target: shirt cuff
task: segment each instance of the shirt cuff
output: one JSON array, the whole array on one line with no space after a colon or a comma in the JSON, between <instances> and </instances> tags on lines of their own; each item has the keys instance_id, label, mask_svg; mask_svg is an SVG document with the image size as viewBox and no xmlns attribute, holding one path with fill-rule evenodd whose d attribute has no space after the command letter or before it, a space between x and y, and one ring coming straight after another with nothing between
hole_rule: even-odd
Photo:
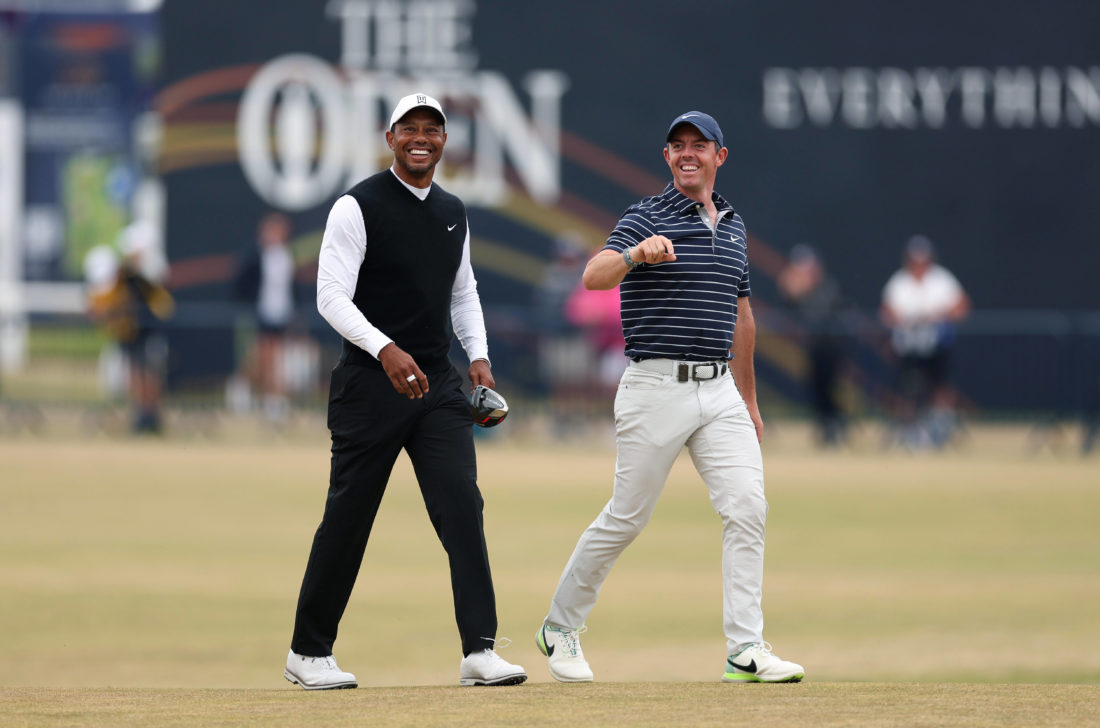
<instances>
[{"instance_id":1,"label":"shirt cuff","mask_svg":"<svg viewBox=\"0 0 1100 728\"><path fill-rule=\"evenodd\" d=\"M381 350L393 341L391 339L380 332L365 335L362 348L377 359Z\"/></svg>"}]
</instances>

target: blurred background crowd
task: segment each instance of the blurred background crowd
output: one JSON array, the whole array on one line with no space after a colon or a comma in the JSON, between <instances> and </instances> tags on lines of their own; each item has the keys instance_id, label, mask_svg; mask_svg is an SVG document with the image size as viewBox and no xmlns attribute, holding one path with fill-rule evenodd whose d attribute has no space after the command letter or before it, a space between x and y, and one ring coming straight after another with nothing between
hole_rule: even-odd
<instances>
[{"instance_id":1,"label":"blurred background crowd","mask_svg":"<svg viewBox=\"0 0 1100 728\"><path fill-rule=\"evenodd\" d=\"M591 27L619 26L619 3L519 7L501 0L332 0L322 3L186 0L0 0L0 432L46 431L59 413L79 412L86 429L153 434L250 417L283 428L300 412L321 412L340 341L315 312L316 253L331 201L384 159L383 113L414 87L443 99L450 121L441 184L469 206L473 253L498 386L542 437L583 439L595 422L605 427L624 357L616 291L585 291L579 275L627 204L662 189L668 176L659 152L664 124L689 107L708 111L721 121L731 153L717 186L746 219L756 317L759 398L766 417L809 420L821 447L841 447L870 425L883 447L946 448L978 420L1026 422L1038 438L1065 437L1089 453L1100 434L1100 226L1089 212L1100 191L1100 59L1093 35L1100 11L1073 2L1001 4L994 15L940 0L910 10L851 0L821 23L792 28L784 19L799 3L690 3L680 9L629 5L630 32L596 41L569 19L583 11ZM669 39L668 52L623 68L639 36L664 36L676 13L695 9L740 41L699 51L699 41Z\"/></svg>"}]
</instances>

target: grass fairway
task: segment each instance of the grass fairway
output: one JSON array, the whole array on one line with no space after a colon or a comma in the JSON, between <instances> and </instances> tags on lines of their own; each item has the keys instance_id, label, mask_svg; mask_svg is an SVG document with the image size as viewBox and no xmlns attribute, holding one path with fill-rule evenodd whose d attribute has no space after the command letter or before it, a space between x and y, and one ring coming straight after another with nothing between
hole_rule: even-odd
<instances>
[{"instance_id":1,"label":"grass fairway","mask_svg":"<svg viewBox=\"0 0 1100 728\"><path fill-rule=\"evenodd\" d=\"M507 688L464 689L456 687L375 688L312 693L285 690L137 689L0 689L0 710L14 719L13 726L208 726L256 727L320 725L343 728L371 725L422 727L473 725L487 728L525 726L630 726L636 728L679 726L727 726L733 724L780 726L918 726L955 728L1021 726L1097 726L1100 690L1097 686L882 683L808 683L799 685L735 686L711 683L596 683L584 685L538 684Z\"/></svg>"},{"instance_id":2,"label":"grass fairway","mask_svg":"<svg viewBox=\"0 0 1100 728\"><path fill-rule=\"evenodd\" d=\"M144 441L60 436L0 439L0 724L21 725L297 725L317 720L334 725L560 724L707 725L753 719L805 725L1100 725L1100 464L1094 459L1023 452L1024 432L977 431L963 451L921 457L865 447L842 453L816 453L795 429L774 426L765 447L770 512L765 587L766 636L779 654L806 665L807 682L791 686L730 686L717 683L724 662L719 577L719 523L687 458L677 463L652 523L612 570L583 642L599 683L581 687L552 682L532 640L562 567L580 533L608 498L614 455L602 441L575 448L495 441L480 445L480 473L502 634L516 640L503 654L527 667L532 681L518 689L457 689L458 646L445 559L427 519L407 460L396 468L335 650L343 668L356 673L363 689L311 695L281 679L300 576L324 501L328 457L323 425L317 422L281 436L252 435Z\"/></svg>"}]
</instances>

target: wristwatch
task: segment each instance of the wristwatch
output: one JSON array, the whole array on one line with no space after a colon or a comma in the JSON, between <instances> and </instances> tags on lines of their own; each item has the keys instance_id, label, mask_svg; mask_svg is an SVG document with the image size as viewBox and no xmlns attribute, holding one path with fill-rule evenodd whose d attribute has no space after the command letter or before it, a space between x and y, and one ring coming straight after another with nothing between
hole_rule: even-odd
<instances>
[{"instance_id":1,"label":"wristwatch","mask_svg":"<svg viewBox=\"0 0 1100 728\"><path fill-rule=\"evenodd\" d=\"M622 251L623 259L629 270L634 270L643 264L642 263L634 260L631 256L631 252L632 248L627 248Z\"/></svg>"}]
</instances>

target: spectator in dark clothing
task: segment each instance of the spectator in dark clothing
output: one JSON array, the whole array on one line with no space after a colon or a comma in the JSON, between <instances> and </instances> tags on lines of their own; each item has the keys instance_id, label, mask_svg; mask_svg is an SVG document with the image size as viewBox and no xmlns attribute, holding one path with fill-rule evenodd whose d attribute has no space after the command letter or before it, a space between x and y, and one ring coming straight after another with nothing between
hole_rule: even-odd
<instances>
[{"instance_id":1,"label":"spectator in dark clothing","mask_svg":"<svg viewBox=\"0 0 1100 728\"><path fill-rule=\"evenodd\" d=\"M255 312L257 334L247 356L244 369L247 385L242 381L230 385L239 387L244 384L249 403L253 390L262 393L263 412L268 419L277 422L284 420L290 410L286 394L287 375L282 365L288 330L295 316L295 262L289 244L292 224L284 214L273 212L264 216L259 223L256 243L250 246L240 261L234 283L234 297L249 304Z\"/></svg>"},{"instance_id":2,"label":"spectator in dark clothing","mask_svg":"<svg viewBox=\"0 0 1100 728\"><path fill-rule=\"evenodd\" d=\"M784 300L796 313L803 328L800 336L809 360L808 389L817 427L819 442L826 447L836 446L844 441L846 433L845 421L836 391L843 355L841 341L840 317L842 302L838 284L826 272L819 256L813 248L805 244L799 244L792 248L788 264L778 278L779 288Z\"/></svg>"}]
</instances>

